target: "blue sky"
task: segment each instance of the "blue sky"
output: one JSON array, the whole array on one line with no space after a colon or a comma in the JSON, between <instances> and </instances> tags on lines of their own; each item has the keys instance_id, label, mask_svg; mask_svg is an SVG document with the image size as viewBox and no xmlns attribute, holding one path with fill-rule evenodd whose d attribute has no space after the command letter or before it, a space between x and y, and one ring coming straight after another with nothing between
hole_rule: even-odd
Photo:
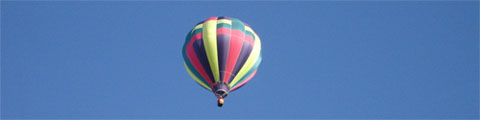
<instances>
[{"instance_id":1,"label":"blue sky","mask_svg":"<svg viewBox=\"0 0 480 120\"><path fill-rule=\"evenodd\" d=\"M152 1L136 2L27 2L2 1L1 6L1 118L61 118L65 119L86 118L106 119L111 118L155 118L307 118L365 118L421 118L472 119L479 118L479 1L447 2L383 2L379 1L349 2L324 1L312 2L159 2ZM245 86L229 95L223 108L217 108L214 95L198 86L185 70L181 50L186 34L195 24L212 16L228 16L238 18L252 26L262 40L263 61L256 76Z\"/></svg>"}]
</instances>

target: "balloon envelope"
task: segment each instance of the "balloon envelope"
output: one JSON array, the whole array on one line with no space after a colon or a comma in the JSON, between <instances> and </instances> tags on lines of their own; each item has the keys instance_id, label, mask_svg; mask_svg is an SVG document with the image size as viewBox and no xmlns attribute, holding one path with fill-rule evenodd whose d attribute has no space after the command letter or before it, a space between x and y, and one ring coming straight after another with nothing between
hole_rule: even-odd
<instances>
[{"instance_id":1,"label":"balloon envelope","mask_svg":"<svg viewBox=\"0 0 480 120\"><path fill-rule=\"evenodd\" d=\"M220 95L229 93L239 88L249 81L256 73L259 65L262 59L261 54L261 44L260 39L250 26L239 20L239 19L227 17L212 17L199 23L188 33L183 49L184 63L187 71L196 82L208 90Z\"/></svg>"}]
</instances>

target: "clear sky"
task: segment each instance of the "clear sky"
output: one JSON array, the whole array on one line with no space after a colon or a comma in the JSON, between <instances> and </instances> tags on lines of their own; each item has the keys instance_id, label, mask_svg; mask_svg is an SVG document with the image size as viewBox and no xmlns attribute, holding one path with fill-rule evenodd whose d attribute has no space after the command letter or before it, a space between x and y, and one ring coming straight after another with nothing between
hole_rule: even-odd
<instances>
[{"instance_id":1,"label":"clear sky","mask_svg":"<svg viewBox=\"0 0 480 120\"><path fill-rule=\"evenodd\" d=\"M447 2L381 2L377 1L351 2L326 1L312 2L163 2L154 1L134 2L28 2L2 1L1 6L1 118L95 118L99 119L114 118L254 118L384 118L467 118L474 119L479 117L479 1ZM185 70L181 52L186 35L195 24L212 16L228 16L238 18L252 26L262 40L263 60L255 77L243 87L229 95L223 108L218 108L213 94L197 85Z\"/></svg>"}]
</instances>

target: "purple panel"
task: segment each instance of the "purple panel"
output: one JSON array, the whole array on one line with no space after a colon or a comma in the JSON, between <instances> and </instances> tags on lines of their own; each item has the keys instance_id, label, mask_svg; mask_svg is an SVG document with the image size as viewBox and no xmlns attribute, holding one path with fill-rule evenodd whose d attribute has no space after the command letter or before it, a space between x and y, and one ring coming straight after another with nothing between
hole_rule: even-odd
<instances>
[{"instance_id":1,"label":"purple panel","mask_svg":"<svg viewBox=\"0 0 480 120\"><path fill-rule=\"evenodd\" d=\"M219 34L221 35L217 35L217 44L218 60L220 75L220 80L222 84L224 80L223 79L225 74L224 70L225 71L227 63L227 59L229 51L230 39L230 35L226 34Z\"/></svg>"}]
</instances>

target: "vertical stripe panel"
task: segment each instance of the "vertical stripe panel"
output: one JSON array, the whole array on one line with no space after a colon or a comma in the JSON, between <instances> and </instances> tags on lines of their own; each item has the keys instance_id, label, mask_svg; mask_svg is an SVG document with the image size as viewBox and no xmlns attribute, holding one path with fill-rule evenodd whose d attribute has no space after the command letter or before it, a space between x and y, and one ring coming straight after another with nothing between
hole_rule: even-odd
<instances>
[{"instance_id":1,"label":"vertical stripe panel","mask_svg":"<svg viewBox=\"0 0 480 120\"><path fill-rule=\"evenodd\" d=\"M214 78L217 83L219 82L219 68L218 64L217 45L217 39L216 30L217 22L216 17L211 17L213 18L209 18L206 22L203 23L203 30L202 28L203 34L203 41L205 48L204 46L207 55L211 70L211 71L213 74Z\"/></svg>"},{"instance_id":2,"label":"vertical stripe panel","mask_svg":"<svg viewBox=\"0 0 480 120\"><path fill-rule=\"evenodd\" d=\"M217 33L218 57L219 67L220 75L219 73L220 82L224 82L224 77L226 73L225 71L227 63L228 56L230 43L231 36L230 38L231 30L231 20L224 19L220 19L219 22L220 24L216 24L218 25L222 25L220 29L219 27L221 26L217 26Z\"/></svg>"},{"instance_id":3,"label":"vertical stripe panel","mask_svg":"<svg viewBox=\"0 0 480 120\"><path fill-rule=\"evenodd\" d=\"M242 34L238 34L241 32L238 30L232 30L231 39L229 47L229 51L227 59L227 63L225 71L224 82L227 83L228 83L229 78L234 75L232 72L237 62L238 57L241 51L243 44L243 40L239 39L242 37Z\"/></svg>"},{"instance_id":4,"label":"vertical stripe panel","mask_svg":"<svg viewBox=\"0 0 480 120\"><path fill-rule=\"evenodd\" d=\"M221 35L217 35L218 43L218 58L220 75L219 77L221 78L220 82L223 82L222 78L223 78L225 72L225 68L227 63L228 52L230 37L230 35L226 34L219 34Z\"/></svg>"}]
</instances>

